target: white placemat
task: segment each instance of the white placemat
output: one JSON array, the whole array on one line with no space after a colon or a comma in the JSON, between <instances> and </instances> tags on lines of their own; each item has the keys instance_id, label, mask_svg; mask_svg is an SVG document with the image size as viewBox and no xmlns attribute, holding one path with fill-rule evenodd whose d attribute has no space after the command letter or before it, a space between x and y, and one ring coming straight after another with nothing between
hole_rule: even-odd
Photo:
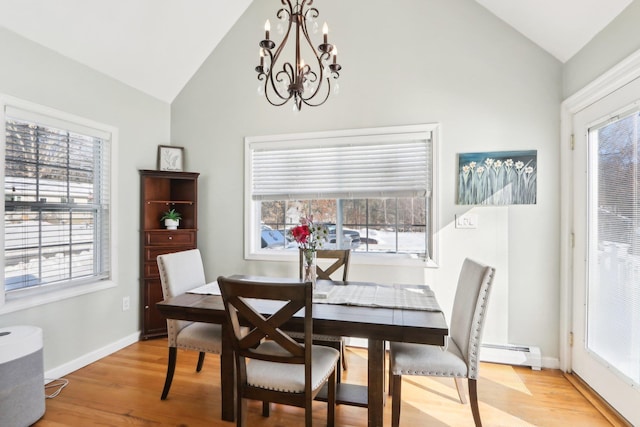
<instances>
[{"instance_id":1,"label":"white placemat","mask_svg":"<svg viewBox=\"0 0 640 427\"><path fill-rule=\"evenodd\" d=\"M397 308L430 311L441 311L434 294L431 290L425 287L413 287L404 285L400 287L392 286L366 285L329 285L319 283L316 292L314 292L314 303L353 305L375 307Z\"/></svg>"},{"instance_id":2,"label":"white placemat","mask_svg":"<svg viewBox=\"0 0 640 427\"><path fill-rule=\"evenodd\" d=\"M197 294L214 295L221 295L221 293L217 281L213 281L215 282L208 283L202 286L187 291L187 293Z\"/></svg>"},{"instance_id":3,"label":"white placemat","mask_svg":"<svg viewBox=\"0 0 640 427\"><path fill-rule=\"evenodd\" d=\"M328 283L319 282L314 293L314 303L336 304L375 307L396 308L431 311L441 311L434 294L429 288L419 286L413 287L407 285L395 286L365 285L332 285ZM221 295L218 283L215 281L187 291L187 293L210 295Z\"/></svg>"}]
</instances>

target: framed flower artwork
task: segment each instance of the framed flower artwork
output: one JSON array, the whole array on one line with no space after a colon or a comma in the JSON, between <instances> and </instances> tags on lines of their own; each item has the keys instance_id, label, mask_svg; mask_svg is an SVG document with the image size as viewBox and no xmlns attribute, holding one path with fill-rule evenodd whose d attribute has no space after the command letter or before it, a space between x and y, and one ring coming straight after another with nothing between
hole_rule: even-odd
<instances>
[{"instance_id":1,"label":"framed flower artwork","mask_svg":"<svg viewBox=\"0 0 640 427\"><path fill-rule=\"evenodd\" d=\"M458 183L458 204L469 205L503 205L536 204L537 200L537 151L532 149L527 151L514 151L465 153L459 154Z\"/></svg>"},{"instance_id":2,"label":"framed flower artwork","mask_svg":"<svg viewBox=\"0 0 640 427\"><path fill-rule=\"evenodd\" d=\"M183 171L184 155L184 148L175 146L165 145L158 145L157 164L157 169L163 171Z\"/></svg>"}]
</instances>

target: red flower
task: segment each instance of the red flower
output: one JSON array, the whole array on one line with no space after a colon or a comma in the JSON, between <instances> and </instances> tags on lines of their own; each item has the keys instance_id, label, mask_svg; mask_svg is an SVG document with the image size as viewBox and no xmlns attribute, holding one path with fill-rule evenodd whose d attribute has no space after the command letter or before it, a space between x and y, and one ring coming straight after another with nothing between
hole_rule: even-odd
<instances>
[{"instance_id":1,"label":"red flower","mask_svg":"<svg viewBox=\"0 0 640 427\"><path fill-rule=\"evenodd\" d=\"M311 233L308 225L307 224L303 224L292 228L291 232L293 237L295 241L299 243L303 243L303 244L307 242L307 238L309 237Z\"/></svg>"},{"instance_id":2,"label":"red flower","mask_svg":"<svg viewBox=\"0 0 640 427\"><path fill-rule=\"evenodd\" d=\"M287 237L292 239L297 243L298 247L302 249L306 252L308 251L315 252L317 249L322 247L323 243L327 238L327 230L325 226L313 224L312 216L308 217L304 217L300 219L300 225L290 228L287 232Z\"/></svg>"}]
</instances>

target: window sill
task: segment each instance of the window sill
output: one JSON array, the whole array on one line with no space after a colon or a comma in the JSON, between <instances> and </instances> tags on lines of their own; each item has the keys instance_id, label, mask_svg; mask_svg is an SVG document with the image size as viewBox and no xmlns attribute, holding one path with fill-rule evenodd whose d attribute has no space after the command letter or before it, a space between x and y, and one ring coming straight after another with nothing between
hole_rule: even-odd
<instances>
[{"instance_id":1,"label":"window sill","mask_svg":"<svg viewBox=\"0 0 640 427\"><path fill-rule=\"evenodd\" d=\"M426 259L405 254L385 254L352 252L350 258L350 265L380 265L406 267L427 268L439 268L438 264L433 259ZM246 255L245 259L255 261L290 262L298 262L298 252L282 251L263 251L251 253Z\"/></svg>"},{"instance_id":2,"label":"window sill","mask_svg":"<svg viewBox=\"0 0 640 427\"><path fill-rule=\"evenodd\" d=\"M104 281L94 282L86 284L73 286L68 288L37 292L27 296L17 296L6 293L6 299L4 305L0 305L0 315L6 314L35 307L38 306L51 303L102 290L117 287L116 283L110 280L102 280Z\"/></svg>"}]
</instances>

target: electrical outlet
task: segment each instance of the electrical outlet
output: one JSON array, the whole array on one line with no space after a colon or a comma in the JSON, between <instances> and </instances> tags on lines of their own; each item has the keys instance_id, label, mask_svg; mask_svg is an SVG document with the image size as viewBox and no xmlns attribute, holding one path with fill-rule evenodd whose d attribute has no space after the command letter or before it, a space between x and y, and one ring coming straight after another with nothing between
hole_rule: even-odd
<instances>
[{"instance_id":1,"label":"electrical outlet","mask_svg":"<svg viewBox=\"0 0 640 427\"><path fill-rule=\"evenodd\" d=\"M125 296L127 297L123 297L122 302L122 311L126 311L130 309L130 300L129 296Z\"/></svg>"},{"instance_id":2,"label":"electrical outlet","mask_svg":"<svg viewBox=\"0 0 640 427\"><path fill-rule=\"evenodd\" d=\"M474 213L467 213L460 215L456 215L455 227L459 229L476 229L478 222L478 215Z\"/></svg>"}]
</instances>

